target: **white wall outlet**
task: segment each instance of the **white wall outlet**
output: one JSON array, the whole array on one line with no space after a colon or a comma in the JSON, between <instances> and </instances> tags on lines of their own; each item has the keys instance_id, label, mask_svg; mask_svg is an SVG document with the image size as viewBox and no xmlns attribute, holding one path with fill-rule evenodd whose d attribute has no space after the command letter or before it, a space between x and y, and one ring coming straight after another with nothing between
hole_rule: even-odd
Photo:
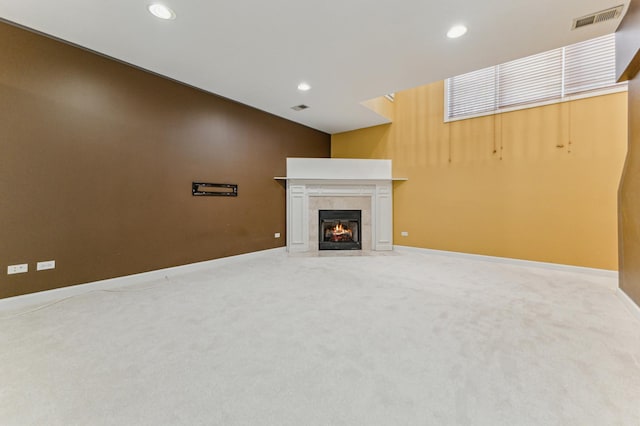
<instances>
[{"instance_id":1,"label":"white wall outlet","mask_svg":"<svg viewBox=\"0 0 640 426\"><path fill-rule=\"evenodd\" d=\"M52 261L47 261L37 262L37 271L47 270L51 269L55 269L55 260L50 260Z\"/></svg>"},{"instance_id":2,"label":"white wall outlet","mask_svg":"<svg viewBox=\"0 0 640 426\"><path fill-rule=\"evenodd\" d=\"M281 234L279 233L275 233L274 236L274 238L280 238L281 236Z\"/></svg>"},{"instance_id":3,"label":"white wall outlet","mask_svg":"<svg viewBox=\"0 0 640 426\"><path fill-rule=\"evenodd\" d=\"M406 237L410 235L409 234L407 231L402 231L401 234L402 237Z\"/></svg>"},{"instance_id":4,"label":"white wall outlet","mask_svg":"<svg viewBox=\"0 0 640 426\"><path fill-rule=\"evenodd\" d=\"M7 267L7 274L15 274L24 273L28 272L28 264L19 264L15 265L11 265Z\"/></svg>"}]
</instances>

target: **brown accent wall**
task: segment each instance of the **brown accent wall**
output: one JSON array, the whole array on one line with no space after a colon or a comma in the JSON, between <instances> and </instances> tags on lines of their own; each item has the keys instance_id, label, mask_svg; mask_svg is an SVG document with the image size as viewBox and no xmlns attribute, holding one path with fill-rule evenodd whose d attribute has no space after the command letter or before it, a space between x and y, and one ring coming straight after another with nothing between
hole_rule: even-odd
<instances>
[{"instance_id":1,"label":"brown accent wall","mask_svg":"<svg viewBox=\"0 0 640 426\"><path fill-rule=\"evenodd\" d=\"M640 15L640 4L638 0L634 0L616 35L617 74L624 80L629 79L628 104L628 120L629 128L627 157L619 189L619 273L620 287L636 304L640 305L640 77L637 72L640 68Z\"/></svg>"},{"instance_id":2,"label":"brown accent wall","mask_svg":"<svg viewBox=\"0 0 640 426\"><path fill-rule=\"evenodd\" d=\"M272 177L286 174L286 157L329 157L331 136L252 108L173 82L115 61L0 22L0 297L6 297L277 247L285 245L285 189ZM239 184L239 197L192 197L190 184L193 180ZM7 265L29 263L29 273L7 276ZM56 270L35 272L37 261L56 260ZM276 231L283 235L280 239L273 238Z\"/></svg>"},{"instance_id":3,"label":"brown accent wall","mask_svg":"<svg viewBox=\"0 0 640 426\"><path fill-rule=\"evenodd\" d=\"M640 78L636 75L634 79L629 81L629 141L627 158L619 193L620 205L620 268L620 288L633 300L640 306Z\"/></svg>"}]
</instances>

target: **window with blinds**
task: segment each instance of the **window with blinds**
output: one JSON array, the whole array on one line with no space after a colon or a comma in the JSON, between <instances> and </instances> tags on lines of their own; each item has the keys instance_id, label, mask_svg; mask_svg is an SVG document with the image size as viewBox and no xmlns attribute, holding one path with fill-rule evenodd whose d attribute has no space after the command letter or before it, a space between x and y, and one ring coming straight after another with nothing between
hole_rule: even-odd
<instances>
[{"instance_id":1,"label":"window with blinds","mask_svg":"<svg viewBox=\"0 0 640 426\"><path fill-rule=\"evenodd\" d=\"M571 99L578 96L598 95L605 91L626 90L626 83L615 84L615 39L612 34L572 45L450 78L446 80L446 121L468 118L502 112Z\"/></svg>"}]
</instances>

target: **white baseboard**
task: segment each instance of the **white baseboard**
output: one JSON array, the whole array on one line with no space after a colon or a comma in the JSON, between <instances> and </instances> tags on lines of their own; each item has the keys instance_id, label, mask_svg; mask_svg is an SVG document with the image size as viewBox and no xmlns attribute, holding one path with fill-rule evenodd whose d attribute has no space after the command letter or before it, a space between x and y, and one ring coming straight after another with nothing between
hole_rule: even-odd
<instances>
[{"instance_id":1,"label":"white baseboard","mask_svg":"<svg viewBox=\"0 0 640 426\"><path fill-rule=\"evenodd\" d=\"M526 260L474 254L438 250L397 245L393 247L398 251L418 252L422 253L453 257L480 260L505 264L534 267L561 271L570 272L574 272L597 276L612 278L618 279L618 271L584 267ZM615 286L612 286L612 289L618 289L617 280Z\"/></svg>"},{"instance_id":2,"label":"white baseboard","mask_svg":"<svg viewBox=\"0 0 640 426\"><path fill-rule=\"evenodd\" d=\"M286 247L270 249L174 267L82 284L12 297L0 299L0 311L21 309L58 300L93 291L115 289L167 277L172 277L234 262L244 259L263 256L279 252L286 253ZM404 251L486 261L505 264L534 267L614 278L618 278L618 272L607 270L524 260L490 256L395 245L394 250L400 252ZM640 319L640 308L623 292L618 289L617 284L611 286L617 293L626 306Z\"/></svg>"},{"instance_id":3,"label":"white baseboard","mask_svg":"<svg viewBox=\"0 0 640 426\"><path fill-rule=\"evenodd\" d=\"M618 288L617 292L616 292L619 298L635 318L640 322L640 306L637 305L622 289Z\"/></svg>"},{"instance_id":4,"label":"white baseboard","mask_svg":"<svg viewBox=\"0 0 640 426\"><path fill-rule=\"evenodd\" d=\"M286 247L270 249L238 255L157 270L136 274L65 287L17 296L0 299L0 311L16 310L71 297L93 291L115 289L159 279L166 277L171 277L231 263L249 258L259 257L278 252L285 253Z\"/></svg>"}]
</instances>

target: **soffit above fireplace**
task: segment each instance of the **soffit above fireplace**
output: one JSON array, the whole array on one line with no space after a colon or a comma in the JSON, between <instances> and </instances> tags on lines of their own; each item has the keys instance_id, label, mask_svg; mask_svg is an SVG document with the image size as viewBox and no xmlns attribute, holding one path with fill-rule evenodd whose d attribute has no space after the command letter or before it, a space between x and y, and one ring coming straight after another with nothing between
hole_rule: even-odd
<instances>
[{"instance_id":1,"label":"soffit above fireplace","mask_svg":"<svg viewBox=\"0 0 640 426\"><path fill-rule=\"evenodd\" d=\"M353 159L331 158L287 158L287 176L273 178L280 180L319 180L324 181L328 180L361 181L372 181L408 180L405 178L392 178L392 164L391 160L383 159Z\"/></svg>"}]
</instances>

